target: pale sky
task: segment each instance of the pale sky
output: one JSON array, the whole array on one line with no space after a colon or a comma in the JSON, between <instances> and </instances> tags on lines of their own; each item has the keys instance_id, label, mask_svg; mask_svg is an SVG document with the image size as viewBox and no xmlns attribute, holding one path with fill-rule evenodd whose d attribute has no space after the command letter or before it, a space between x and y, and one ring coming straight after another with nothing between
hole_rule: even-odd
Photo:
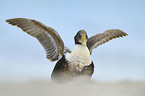
<instances>
[{"instance_id":1,"label":"pale sky","mask_svg":"<svg viewBox=\"0 0 145 96\"><path fill-rule=\"evenodd\" d=\"M5 22L6 19L15 18L26 18L38 20L46 25L55 29L59 33L65 44L68 47L72 50L74 46L74 36L79 30L83 29L87 31L89 37L96 34L101 33L109 29L120 29L126 32L129 35L126 37L112 40L104 44L93 50L92 59L95 64L95 72L93 76L93 79L105 81L124 80L145 80L145 36L145 0L22 0L0 0L0 27L0 50L0 80L6 80L10 81L21 80L28 80L42 78L50 78L51 72L55 64L51 62L45 58L46 54L43 48L36 39L28 35L18 28L10 25Z\"/></svg>"}]
</instances>

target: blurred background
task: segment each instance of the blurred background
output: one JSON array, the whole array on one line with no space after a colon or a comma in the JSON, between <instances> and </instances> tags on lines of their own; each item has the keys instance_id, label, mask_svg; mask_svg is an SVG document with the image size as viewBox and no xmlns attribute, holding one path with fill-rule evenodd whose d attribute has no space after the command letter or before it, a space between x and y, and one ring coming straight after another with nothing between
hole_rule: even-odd
<instances>
[{"instance_id":1,"label":"blurred background","mask_svg":"<svg viewBox=\"0 0 145 96\"><path fill-rule=\"evenodd\" d=\"M47 26L54 28L60 35L64 42L67 47L73 50L74 44L74 36L79 30L83 29L87 31L89 37L102 32L109 29L121 29L129 35L126 37L112 40L104 44L93 50L93 53L91 57L95 64L95 72L93 75L92 79L97 81L108 82L113 82L125 80L136 81L145 81L145 18L145 0L0 0L0 35L0 81L10 81L12 82L27 81L35 79L50 79L51 73L56 62L51 62L45 58L46 56L44 49L36 39L28 35L18 28L10 25L5 22L6 19L17 18L25 18L34 19L39 21L43 23Z\"/></svg>"}]
</instances>

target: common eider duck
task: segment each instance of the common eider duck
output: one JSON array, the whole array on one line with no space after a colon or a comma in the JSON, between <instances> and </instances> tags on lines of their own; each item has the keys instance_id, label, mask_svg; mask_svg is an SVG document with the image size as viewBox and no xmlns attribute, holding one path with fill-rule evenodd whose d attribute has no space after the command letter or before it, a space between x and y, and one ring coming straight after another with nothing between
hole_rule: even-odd
<instances>
[{"instance_id":1,"label":"common eider duck","mask_svg":"<svg viewBox=\"0 0 145 96\"><path fill-rule=\"evenodd\" d=\"M88 38L87 34L85 30L82 30L78 31L74 38L75 44L75 46L72 52L71 53L70 49L65 46L61 38L57 32L53 28L45 26L45 25L35 20L23 18L15 18L6 20L9 24L16 26L20 28L25 32L34 37L38 39L38 40L44 48L46 52L46 58L53 62L54 61L58 61L55 66L52 73L51 78L51 79L60 81L67 80L71 80L75 78L75 77L84 76L91 78L92 75L94 71L94 64L90 56L92 52L93 49L98 47L99 45L103 44L108 41L113 39L116 38L122 37L127 35L126 33L118 29L112 29L108 30L103 33L97 34L89 38Z\"/></svg>"}]
</instances>

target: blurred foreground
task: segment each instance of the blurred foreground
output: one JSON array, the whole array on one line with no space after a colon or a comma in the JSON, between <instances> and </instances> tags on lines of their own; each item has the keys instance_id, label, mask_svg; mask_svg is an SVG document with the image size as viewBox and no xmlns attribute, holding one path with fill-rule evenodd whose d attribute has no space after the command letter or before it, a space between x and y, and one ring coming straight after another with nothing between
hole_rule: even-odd
<instances>
[{"instance_id":1,"label":"blurred foreground","mask_svg":"<svg viewBox=\"0 0 145 96\"><path fill-rule=\"evenodd\" d=\"M27 82L18 82L20 83L14 82L1 82L0 85L0 96L79 96L77 95L82 96L145 96L145 81L143 82L134 82L126 81L111 83L106 83L94 81L93 80L88 82L84 81L77 81L66 83L61 84L55 83L49 80L45 79L46 80L35 80Z\"/></svg>"}]
</instances>

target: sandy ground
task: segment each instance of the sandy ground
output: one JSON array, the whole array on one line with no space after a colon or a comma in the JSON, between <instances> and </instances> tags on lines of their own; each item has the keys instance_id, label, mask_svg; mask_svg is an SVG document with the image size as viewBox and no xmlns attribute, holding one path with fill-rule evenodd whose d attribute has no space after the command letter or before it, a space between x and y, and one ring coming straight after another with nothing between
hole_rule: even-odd
<instances>
[{"instance_id":1,"label":"sandy ground","mask_svg":"<svg viewBox=\"0 0 145 96\"><path fill-rule=\"evenodd\" d=\"M145 96L145 82L133 82L125 81L113 83L103 83L95 81L88 81L90 82L81 81L58 84L59 83L55 83L49 80L31 80L33 81L17 83L7 82L1 82L0 85L0 96Z\"/></svg>"}]
</instances>

